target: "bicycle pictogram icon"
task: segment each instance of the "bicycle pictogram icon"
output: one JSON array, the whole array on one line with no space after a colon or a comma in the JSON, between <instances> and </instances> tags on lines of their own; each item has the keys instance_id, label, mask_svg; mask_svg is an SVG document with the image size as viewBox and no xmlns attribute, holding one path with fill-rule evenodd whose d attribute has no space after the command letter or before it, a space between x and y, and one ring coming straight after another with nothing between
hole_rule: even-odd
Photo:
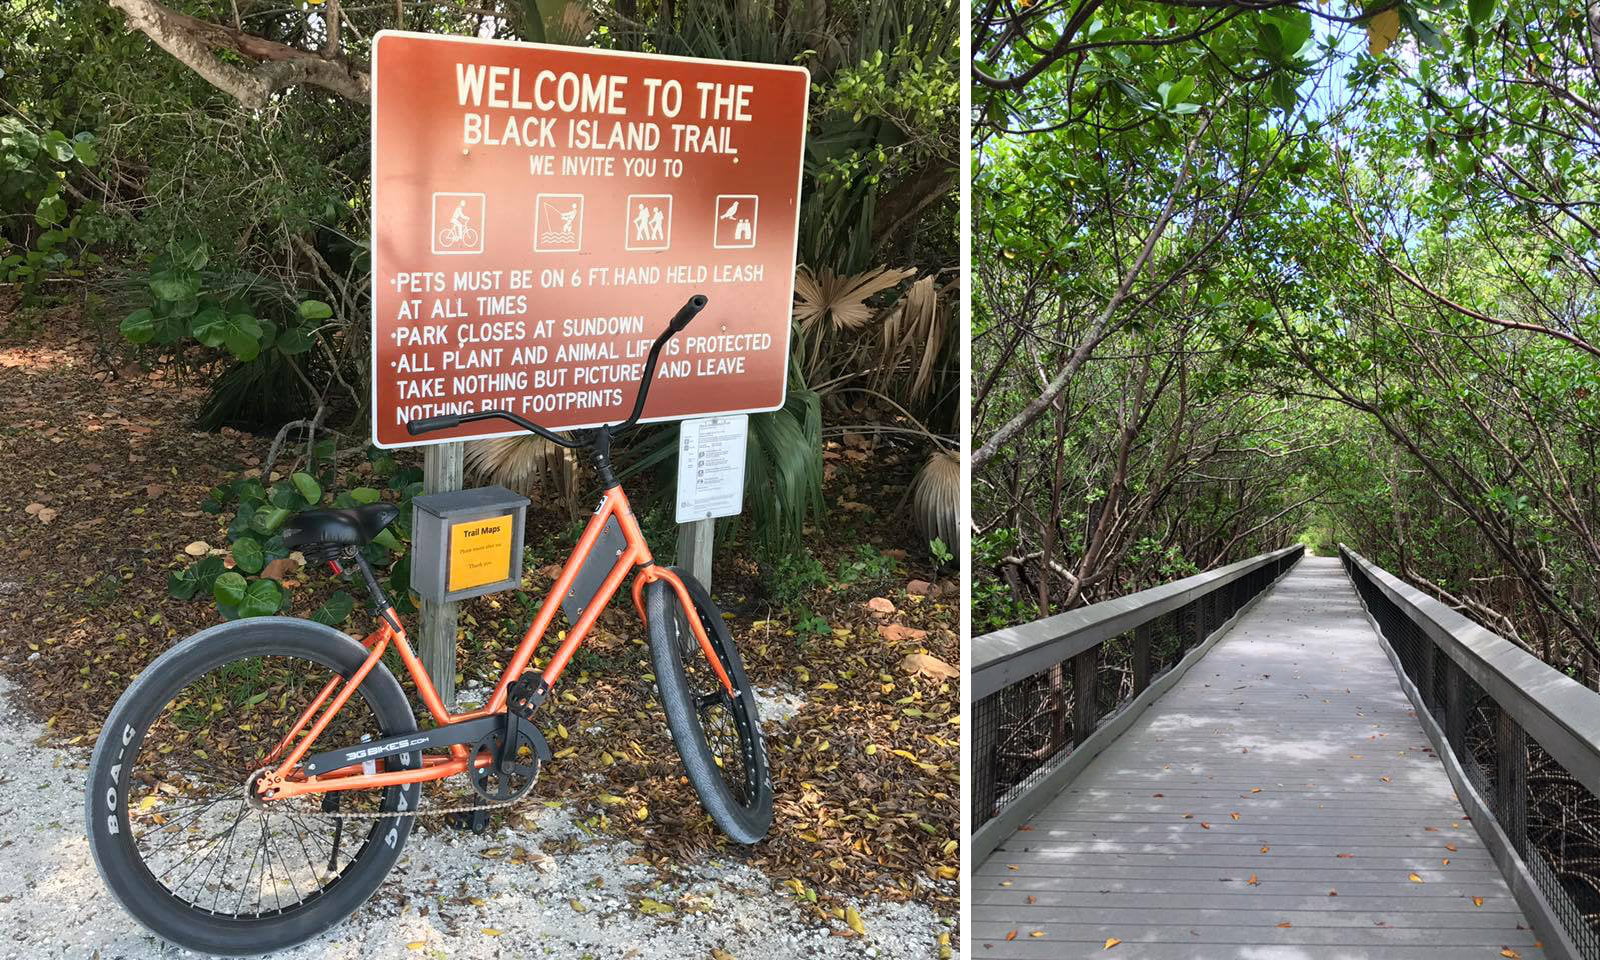
<instances>
[{"instance_id":1,"label":"bicycle pictogram icon","mask_svg":"<svg viewBox=\"0 0 1600 960\"><path fill-rule=\"evenodd\" d=\"M481 193L463 193L439 192L433 194L432 239L432 253L437 254L476 254L484 251L485 195Z\"/></svg>"}]
</instances>

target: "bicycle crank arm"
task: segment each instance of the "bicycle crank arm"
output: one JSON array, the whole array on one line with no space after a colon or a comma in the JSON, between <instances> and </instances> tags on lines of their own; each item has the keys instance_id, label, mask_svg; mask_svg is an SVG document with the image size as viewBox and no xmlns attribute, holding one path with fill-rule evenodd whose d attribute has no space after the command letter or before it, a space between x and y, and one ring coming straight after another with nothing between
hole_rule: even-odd
<instances>
[{"instance_id":1,"label":"bicycle crank arm","mask_svg":"<svg viewBox=\"0 0 1600 960\"><path fill-rule=\"evenodd\" d=\"M318 776L358 764L422 750L438 749L461 744L473 744L504 730L506 722L505 714L496 714L419 731L317 753L303 762L303 769L308 776Z\"/></svg>"}]
</instances>

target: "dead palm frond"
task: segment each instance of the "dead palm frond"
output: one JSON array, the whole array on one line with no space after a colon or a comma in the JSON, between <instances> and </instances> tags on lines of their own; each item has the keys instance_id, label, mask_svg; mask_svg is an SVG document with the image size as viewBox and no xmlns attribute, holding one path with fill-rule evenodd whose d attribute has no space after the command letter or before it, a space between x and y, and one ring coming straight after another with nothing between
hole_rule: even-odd
<instances>
[{"instance_id":1,"label":"dead palm frond","mask_svg":"<svg viewBox=\"0 0 1600 960\"><path fill-rule=\"evenodd\" d=\"M937 365L945 346L948 329L948 309L935 282L935 275L929 275L916 281L899 301L886 312L880 331L880 350L875 388L882 392L903 398L909 406L921 407L936 380Z\"/></svg>"},{"instance_id":2,"label":"dead palm frond","mask_svg":"<svg viewBox=\"0 0 1600 960\"><path fill-rule=\"evenodd\" d=\"M537 436L509 436L469 442L466 448L466 465L476 474L489 482L501 485L525 495L544 494L547 500L558 499L576 516L579 490L579 463L571 452Z\"/></svg>"},{"instance_id":3,"label":"dead palm frond","mask_svg":"<svg viewBox=\"0 0 1600 960\"><path fill-rule=\"evenodd\" d=\"M930 542L935 538L940 539L948 549L954 552L957 544L961 486L960 454L954 451L938 450L931 455L912 480L910 491L912 513L920 529Z\"/></svg>"},{"instance_id":4,"label":"dead palm frond","mask_svg":"<svg viewBox=\"0 0 1600 960\"><path fill-rule=\"evenodd\" d=\"M857 274L841 276L826 267L815 273L802 265L797 271L795 284L796 300L793 310L793 320L804 330L809 330L826 319L835 331L854 331L867 324L878 311L865 302L875 295L891 288L914 274L915 270L880 267Z\"/></svg>"}]
</instances>

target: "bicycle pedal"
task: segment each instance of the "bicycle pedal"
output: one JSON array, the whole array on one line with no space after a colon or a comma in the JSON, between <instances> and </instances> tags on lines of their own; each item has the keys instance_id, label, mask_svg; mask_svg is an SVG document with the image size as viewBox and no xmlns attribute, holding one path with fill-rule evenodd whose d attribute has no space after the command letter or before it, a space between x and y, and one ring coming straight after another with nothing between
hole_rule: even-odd
<instances>
[{"instance_id":1,"label":"bicycle pedal","mask_svg":"<svg viewBox=\"0 0 1600 960\"><path fill-rule=\"evenodd\" d=\"M507 710L524 720L531 721L535 710L545 701L548 695L548 689L542 676L531 679L520 679L513 681L508 688Z\"/></svg>"}]
</instances>

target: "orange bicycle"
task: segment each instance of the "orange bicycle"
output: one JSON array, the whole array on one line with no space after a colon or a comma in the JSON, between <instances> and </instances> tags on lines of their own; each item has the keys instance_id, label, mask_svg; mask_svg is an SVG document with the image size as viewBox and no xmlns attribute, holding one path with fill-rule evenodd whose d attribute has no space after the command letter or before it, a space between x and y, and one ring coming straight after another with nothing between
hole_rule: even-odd
<instances>
[{"instance_id":1,"label":"orange bicycle","mask_svg":"<svg viewBox=\"0 0 1600 960\"><path fill-rule=\"evenodd\" d=\"M279 616L220 623L175 645L146 668L120 698L102 728L88 771L87 830L96 865L109 889L132 915L164 940L213 955L256 954L293 946L337 924L370 896L396 861L418 815L505 807L529 793L550 753L535 723L536 713L605 607L633 572L632 599L645 623L661 703L686 774L711 818L732 840L750 845L763 837L771 822L773 797L754 693L722 617L701 585L683 571L657 566L610 463L611 440L639 422L661 348L707 304L697 295L681 308L651 347L631 415L623 422L566 437L503 410L434 418L408 423L413 435L491 418L504 419L562 446L588 451L603 488L603 498L483 708L451 713L409 643L399 616L360 550L395 519L399 509L390 504L302 512L290 520L284 543L338 573L353 565L365 583L378 624L362 643L317 622ZM422 809L421 783L465 774L478 800L463 808ZM568 611L571 628L542 671L523 675L558 609L588 589ZM435 725L420 731L405 691L381 659L391 648L397 651Z\"/></svg>"}]
</instances>

